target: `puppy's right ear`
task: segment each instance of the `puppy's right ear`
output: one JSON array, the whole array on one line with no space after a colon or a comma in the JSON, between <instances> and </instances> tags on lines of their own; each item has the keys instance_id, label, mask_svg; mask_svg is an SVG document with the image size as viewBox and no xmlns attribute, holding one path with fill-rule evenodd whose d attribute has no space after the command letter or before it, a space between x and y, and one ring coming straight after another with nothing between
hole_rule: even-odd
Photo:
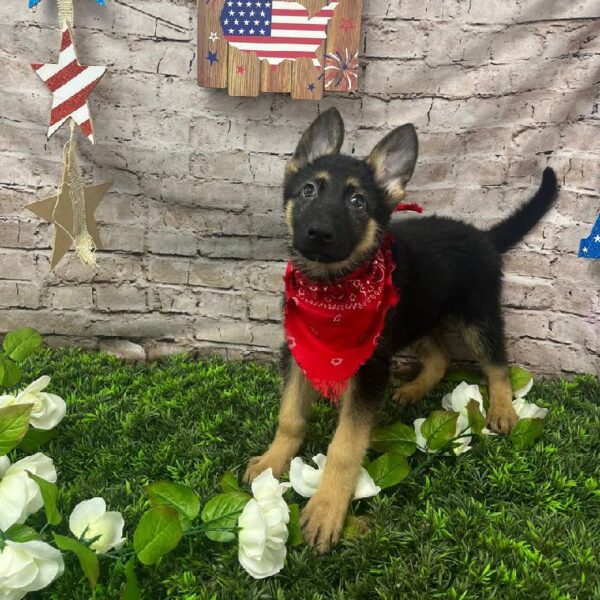
<instances>
[{"instance_id":1,"label":"puppy's right ear","mask_svg":"<svg viewBox=\"0 0 600 600\"><path fill-rule=\"evenodd\" d=\"M320 115L309 127L302 136L293 156L286 165L286 175L293 174L306 165L323 156L337 154L341 148L344 138L344 123L337 109L332 107Z\"/></svg>"}]
</instances>

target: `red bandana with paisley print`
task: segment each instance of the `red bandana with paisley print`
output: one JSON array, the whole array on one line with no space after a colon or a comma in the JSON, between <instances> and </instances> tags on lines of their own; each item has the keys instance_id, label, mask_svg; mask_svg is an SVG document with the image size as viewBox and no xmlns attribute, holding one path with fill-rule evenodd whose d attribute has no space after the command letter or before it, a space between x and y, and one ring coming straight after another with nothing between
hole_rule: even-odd
<instances>
[{"instance_id":1,"label":"red bandana with paisley print","mask_svg":"<svg viewBox=\"0 0 600 600\"><path fill-rule=\"evenodd\" d=\"M284 278L286 299L284 312L286 339L292 355L314 388L333 403L337 403L349 381L374 352L383 329L386 315L389 309L397 304L399 295L392 281L392 275L395 265L391 249L392 236L388 235L386 240L376 253L372 260L351 273L331 283L310 280L295 267L292 262L288 263Z\"/></svg>"}]
</instances>

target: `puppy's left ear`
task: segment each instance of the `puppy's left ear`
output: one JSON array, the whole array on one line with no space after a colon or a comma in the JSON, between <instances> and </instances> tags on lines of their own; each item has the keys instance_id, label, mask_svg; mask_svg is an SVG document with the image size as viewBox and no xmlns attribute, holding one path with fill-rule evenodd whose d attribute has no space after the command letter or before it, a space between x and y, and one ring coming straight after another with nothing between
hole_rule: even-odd
<instances>
[{"instance_id":1,"label":"puppy's left ear","mask_svg":"<svg viewBox=\"0 0 600 600\"><path fill-rule=\"evenodd\" d=\"M319 115L303 134L293 156L286 165L286 176L293 173L322 156L338 154L344 139L344 124L340 113L333 107Z\"/></svg>"},{"instance_id":2,"label":"puppy's left ear","mask_svg":"<svg viewBox=\"0 0 600 600\"><path fill-rule=\"evenodd\" d=\"M405 194L405 187L412 176L418 155L418 140L415 128L412 124L406 124L395 129L383 138L374 148L367 160L373 171L376 182L385 192L388 203L391 209L395 207L397 203L401 201Z\"/></svg>"}]
</instances>

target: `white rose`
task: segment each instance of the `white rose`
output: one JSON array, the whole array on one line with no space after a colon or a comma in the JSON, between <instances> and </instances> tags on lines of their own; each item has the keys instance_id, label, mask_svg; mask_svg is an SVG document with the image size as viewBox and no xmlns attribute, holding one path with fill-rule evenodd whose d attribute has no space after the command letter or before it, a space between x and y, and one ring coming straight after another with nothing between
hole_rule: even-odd
<instances>
[{"instance_id":1,"label":"white rose","mask_svg":"<svg viewBox=\"0 0 600 600\"><path fill-rule=\"evenodd\" d=\"M456 423L456 427L454 437L461 435L461 438L454 442L453 451L455 455L459 455L468 451L471 449L470 443L472 438L471 435L471 430L468 426L468 415L465 413L459 413ZM440 450L427 448L427 441L424 436L421 429L426 418L419 418L414 420L414 426L415 430L417 447L422 452L436 453Z\"/></svg>"},{"instance_id":2,"label":"white rose","mask_svg":"<svg viewBox=\"0 0 600 600\"><path fill-rule=\"evenodd\" d=\"M317 469L305 464L300 457L294 458L291 462L289 475L291 484L294 490L300 495L308 498L313 496L317 490L321 482L327 460L326 456L322 454L318 454L311 459L317 465ZM375 483L365 468L361 467L354 494L354 499L360 499L375 496L382 490Z\"/></svg>"},{"instance_id":3,"label":"white rose","mask_svg":"<svg viewBox=\"0 0 600 600\"><path fill-rule=\"evenodd\" d=\"M73 510L69 519L69 528L76 538L91 540L99 535L98 539L91 544L90 548L98 554L107 553L111 548L120 549L125 542L123 535L124 521L121 513L116 511L106 512L106 501L99 496L79 503Z\"/></svg>"},{"instance_id":4,"label":"white rose","mask_svg":"<svg viewBox=\"0 0 600 600\"><path fill-rule=\"evenodd\" d=\"M442 400L442 405L445 410L457 412L461 415L468 415L467 406L471 400L475 400L482 415L486 418L486 410L484 406L483 399L478 384L470 385L465 382L461 382L450 394L446 394ZM482 428L482 434L489 435L497 435L486 427Z\"/></svg>"},{"instance_id":5,"label":"white rose","mask_svg":"<svg viewBox=\"0 0 600 600\"><path fill-rule=\"evenodd\" d=\"M52 483L56 483L57 475L52 459L42 453L36 453L10 465L10 461L5 456L0 462L0 474L2 478L0 482L0 530L6 531L9 527L16 523L23 524L28 516L36 512L43 507L43 500L38 484L27 475L28 471Z\"/></svg>"},{"instance_id":6,"label":"white rose","mask_svg":"<svg viewBox=\"0 0 600 600\"><path fill-rule=\"evenodd\" d=\"M548 409L540 407L533 403L530 403L526 401L521 397L513 401L513 406L519 418L519 419L526 418L539 418L544 419L548 413Z\"/></svg>"},{"instance_id":7,"label":"white rose","mask_svg":"<svg viewBox=\"0 0 600 600\"><path fill-rule=\"evenodd\" d=\"M30 420L31 425L36 428L46 430L53 429L64 418L66 411L66 403L61 397L54 394L47 393L43 391L50 382L50 377L46 376L42 376L18 393L13 403L16 404L33 404ZM0 408L2 405L2 398L0 398Z\"/></svg>"},{"instance_id":8,"label":"white rose","mask_svg":"<svg viewBox=\"0 0 600 600\"><path fill-rule=\"evenodd\" d=\"M527 384L521 388L512 392L515 399L523 398L531 389L533 385L533 378L530 378Z\"/></svg>"},{"instance_id":9,"label":"white rose","mask_svg":"<svg viewBox=\"0 0 600 600\"><path fill-rule=\"evenodd\" d=\"M254 498L248 501L238 521L239 531L239 542L238 557L241 565L254 579L260 579L271 576L279 572L283 567L286 555L286 544L288 537L289 508L281 496L289 488L291 484L281 483L271 475L273 470L269 468L259 475L252 483L252 489Z\"/></svg>"},{"instance_id":10,"label":"white rose","mask_svg":"<svg viewBox=\"0 0 600 600\"><path fill-rule=\"evenodd\" d=\"M61 553L47 543L40 541L31 541L20 543L7 540L4 548L0 553L0 599L5 600L21 600L29 592L40 590L46 587L64 572L64 565Z\"/></svg>"}]
</instances>

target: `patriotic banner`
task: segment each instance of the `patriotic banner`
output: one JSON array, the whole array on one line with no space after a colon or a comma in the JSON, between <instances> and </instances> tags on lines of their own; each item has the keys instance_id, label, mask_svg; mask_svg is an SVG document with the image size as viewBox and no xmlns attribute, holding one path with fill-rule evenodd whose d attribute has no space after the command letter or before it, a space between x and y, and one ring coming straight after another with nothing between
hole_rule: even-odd
<instances>
[{"instance_id":1,"label":"patriotic banner","mask_svg":"<svg viewBox=\"0 0 600 600\"><path fill-rule=\"evenodd\" d=\"M62 31L62 37L58 64L33 63L31 66L53 94L53 98L48 137L52 136L70 117L74 120L88 139L94 144L93 125L87 101L89 95L105 72L107 68L100 66L84 66L80 64L77 58L70 30L65 21Z\"/></svg>"},{"instance_id":2,"label":"patriotic banner","mask_svg":"<svg viewBox=\"0 0 600 600\"><path fill-rule=\"evenodd\" d=\"M300 2L281 0L208 0L198 4L198 84L205 87L226 88L231 96L255 96L262 92L277 92L290 93L293 98L318 100L325 92L354 92L358 86L360 64L358 56L360 42L361 0L304 0Z\"/></svg>"},{"instance_id":3,"label":"patriotic banner","mask_svg":"<svg viewBox=\"0 0 600 600\"><path fill-rule=\"evenodd\" d=\"M587 238L583 238L580 242L580 246L578 256L583 258L594 259L600 259L600 214L598 217L592 229L591 233Z\"/></svg>"}]
</instances>

